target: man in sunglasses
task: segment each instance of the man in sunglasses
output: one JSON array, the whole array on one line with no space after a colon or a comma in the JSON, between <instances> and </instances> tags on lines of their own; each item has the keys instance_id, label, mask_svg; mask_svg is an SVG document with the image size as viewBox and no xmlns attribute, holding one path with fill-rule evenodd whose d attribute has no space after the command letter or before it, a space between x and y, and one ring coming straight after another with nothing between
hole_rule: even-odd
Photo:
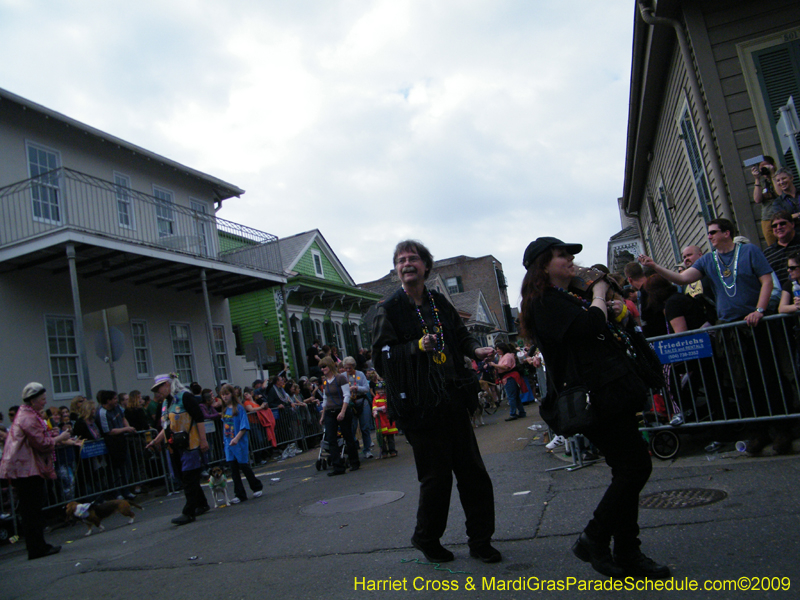
<instances>
[{"instance_id":1,"label":"man in sunglasses","mask_svg":"<svg viewBox=\"0 0 800 600\"><path fill-rule=\"evenodd\" d=\"M788 257L800 251L800 236L796 236L794 219L788 211L780 211L771 217L771 228L777 239L775 243L769 246L764 250L764 254L775 272L782 286L787 283L789 277L786 265Z\"/></svg>"},{"instance_id":2,"label":"man in sunglasses","mask_svg":"<svg viewBox=\"0 0 800 600\"><path fill-rule=\"evenodd\" d=\"M774 322L757 328L768 306L773 286L773 270L764 254L755 245L734 243L733 223L726 219L715 219L708 223L708 238L714 251L699 258L692 266L680 273L659 266L649 257L642 255L638 260L646 267L651 267L672 283L687 285L707 275L715 291L719 323L744 320L753 330L751 336L734 327L717 331L715 354L726 362L727 368L722 370L722 386L732 385L736 391L736 406L731 406L726 413L728 419L785 414L787 405L793 399L785 399L782 390L792 389L787 385L781 385L781 376L774 356L781 352L771 343L771 336L777 339L783 334L776 329L783 324ZM762 420L756 425L754 435L747 443L746 452L751 455L758 455L770 441L767 428L768 421ZM775 331L767 331L769 325L774 325Z\"/></svg>"}]
</instances>

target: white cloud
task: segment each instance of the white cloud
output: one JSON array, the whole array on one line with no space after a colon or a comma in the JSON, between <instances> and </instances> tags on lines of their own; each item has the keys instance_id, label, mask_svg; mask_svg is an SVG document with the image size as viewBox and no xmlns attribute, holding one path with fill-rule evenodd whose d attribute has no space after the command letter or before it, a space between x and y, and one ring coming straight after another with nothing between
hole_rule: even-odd
<instances>
[{"instance_id":1,"label":"white cloud","mask_svg":"<svg viewBox=\"0 0 800 600\"><path fill-rule=\"evenodd\" d=\"M567 5L539 0L495 1L257 1L105 2L99 11L96 3L77 0L64 3L0 0L0 54L16 58L0 62L0 86L137 144L243 187L247 195L225 203L221 216L283 236L319 227L357 282L374 279L390 271L393 244L407 236L424 240L437 257L492 254L503 262L513 299L522 277L521 256L529 240L544 234L584 243L586 263L605 261L606 239L620 228L615 201L622 190L633 6L628 0L601 2L578 0Z\"/></svg>"}]
</instances>

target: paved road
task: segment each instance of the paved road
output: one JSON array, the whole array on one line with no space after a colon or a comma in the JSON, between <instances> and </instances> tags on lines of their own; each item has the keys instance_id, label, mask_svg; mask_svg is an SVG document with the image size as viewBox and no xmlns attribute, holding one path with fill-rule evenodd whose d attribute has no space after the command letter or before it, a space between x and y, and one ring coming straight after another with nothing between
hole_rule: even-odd
<instances>
[{"instance_id":1,"label":"paved road","mask_svg":"<svg viewBox=\"0 0 800 600\"><path fill-rule=\"evenodd\" d=\"M410 448L401 436L398 459L366 462L359 472L332 479L314 469L315 452L257 470L266 485L264 496L233 507L214 510L181 529L170 524L182 505L182 497L149 497L132 527L120 515L109 518L106 532L85 538L82 524L58 529L48 534L48 541L64 545L61 554L29 563L21 546L0 547L0 599L145 598L156 594L162 598L312 598L433 597L441 587L457 587L450 598L532 598L537 581L546 580L572 585L569 592L549 592L549 597L601 597L603 592L579 592L577 586L607 582L568 551L607 485L611 472L602 463L574 472L545 470L567 464L565 457L546 452L538 433L527 429L537 417L508 423L497 413L477 433L495 488L497 529L495 540L505 559L497 565L485 565L468 557L462 513L454 490L450 522L443 541L458 558L443 571L413 561L424 558L409 545L419 495ZM791 578L789 592L757 592L760 598L798 598L800 542L800 462L796 456L747 459L727 451L710 458L689 448L686 454L673 462L658 462L644 494L679 489L721 490L728 496L719 503L687 509L642 509L640 518L644 551L672 567L677 584L762 576ZM729 592L651 592L621 590L613 598L734 598L754 595ZM364 586L405 585L406 591L380 592L355 589L362 580ZM377 505L383 492L394 492L395 502ZM529 589L514 591L524 581Z\"/></svg>"}]
</instances>

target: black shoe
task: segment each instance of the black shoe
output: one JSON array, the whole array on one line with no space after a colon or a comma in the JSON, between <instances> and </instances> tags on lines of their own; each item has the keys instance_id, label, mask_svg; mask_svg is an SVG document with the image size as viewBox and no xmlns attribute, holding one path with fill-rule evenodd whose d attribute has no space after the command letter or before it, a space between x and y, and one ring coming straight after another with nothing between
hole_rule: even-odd
<instances>
[{"instance_id":1,"label":"black shoe","mask_svg":"<svg viewBox=\"0 0 800 600\"><path fill-rule=\"evenodd\" d=\"M328 471L328 476L334 476L346 474L346 471L344 470L334 470L329 472Z\"/></svg>"},{"instance_id":2,"label":"black shoe","mask_svg":"<svg viewBox=\"0 0 800 600\"><path fill-rule=\"evenodd\" d=\"M442 546L438 541L434 542L424 543L418 542L413 536L411 540L413 547L422 552L427 560L432 563L439 563L450 562L454 560L454 554Z\"/></svg>"},{"instance_id":3,"label":"black shoe","mask_svg":"<svg viewBox=\"0 0 800 600\"><path fill-rule=\"evenodd\" d=\"M623 569L614 562L609 546L600 544L590 539L584 532L579 537L572 548L573 553L582 561L591 563L593 569L600 573L609 577L615 577L619 578L623 577L625 573Z\"/></svg>"},{"instance_id":4,"label":"black shoe","mask_svg":"<svg viewBox=\"0 0 800 600\"><path fill-rule=\"evenodd\" d=\"M488 542L481 545L470 549L470 556L479 559L485 563L493 563L500 562L502 558L501 553Z\"/></svg>"},{"instance_id":5,"label":"black shoe","mask_svg":"<svg viewBox=\"0 0 800 600\"><path fill-rule=\"evenodd\" d=\"M350 467L350 471L355 471L359 470L360 466L360 462L359 464L355 464Z\"/></svg>"},{"instance_id":6,"label":"black shoe","mask_svg":"<svg viewBox=\"0 0 800 600\"><path fill-rule=\"evenodd\" d=\"M518 419L519 417L516 415L512 415L505 419L505 421L513 421Z\"/></svg>"},{"instance_id":7,"label":"black shoe","mask_svg":"<svg viewBox=\"0 0 800 600\"><path fill-rule=\"evenodd\" d=\"M210 506L207 505L202 507L198 507L195 511L195 516L200 516L210 510Z\"/></svg>"},{"instance_id":8,"label":"black shoe","mask_svg":"<svg viewBox=\"0 0 800 600\"><path fill-rule=\"evenodd\" d=\"M518 414L518 418L523 418L527 417L527 413L523 412L523 413Z\"/></svg>"},{"instance_id":9,"label":"black shoe","mask_svg":"<svg viewBox=\"0 0 800 600\"><path fill-rule=\"evenodd\" d=\"M614 562L624 571L624 575L640 578L662 579L666 579L671 576L671 572L668 566L659 564L654 561L645 555L638 549L622 554L614 554Z\"/></svg>"},{"instance_id":10,"label":"black shoe","mask_svg":"<svg viewBox=\"0 0 800 600\"><path fill-rule=\"evenodd\" d=\"M195 521L195 517L193 516L183 514L178 517L171 520L173 524L180 526L191 523Z\"/></svg>"},{"instance_id":11,"label":"black shoe","mask_svg":"<svg viewBox=\"0 0 800 600\"><path fill-rule=\"evenodd\" d=\"M29 555L28 560L32 560L56 554L61 551L61 545L55 546L49 545L47 550L44 553L30 556Z\"/></svg>"}]
</instances>

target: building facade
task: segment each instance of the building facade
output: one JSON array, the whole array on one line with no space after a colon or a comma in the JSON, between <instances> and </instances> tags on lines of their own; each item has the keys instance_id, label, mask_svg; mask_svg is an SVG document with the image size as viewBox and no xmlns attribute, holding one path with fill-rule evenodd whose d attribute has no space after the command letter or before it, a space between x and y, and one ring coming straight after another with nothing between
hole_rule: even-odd
<instances>
[{"instance_id":1,"label":"building facade","mask_svg":"<svg viewBox=\"0 0 800 600\"><path fill-rule=\"evenodd\" d=\"M635 14L628 132L622 207L626 215L636 217L644 250L665 266L679 264L681 248L695 244L707 250L706 222L722 216L735 222L740 233L758 245L763 239L760 226L760 207L753 202L753 179L747 161L768 154L797 174L800 164L795 135L785 136L787 122L795 120L793 103L800 97L800 4L787 0L767 0L756 3L743 0L661 0L657 3L645 1L633 3Z\"/></svg>"},{"instance_id":2,"label":"building facade","mask_svg":"<svg viewBox=\"0 0 800 600\"><path fill-rule=\"evenodd\" d=\"M134 145L6 91L0 89L0 315L0 339L4 340L3 378L9 390L20 390L28 381L41 381L48 390L51 404L64 403L78 394L92 396L99 389L148 390L155 373L175 371L186 383L195 380L206 386L244 378L246 364L233 353L234 339L228 304L230 296L284 284L274 236L218 218L215 214L221 203L244 192L235 186ZM252 240L247 252L225 248L225 234ZM4 395L4 405L16 404L16 392Z\"/></svg>"},{"instance_id":3,"label":"building facade","mask_svg":"<svg viewBox=\"0 0 800 600\"><path fill-rule=\"evenodd\" d=\"M287 278L286 285L281 288L250 292L230 300L231 316L237 340L238 351L253 359L254 344L261 344L266 358L262 363L269 373L278 373L285 363L293 375L308 374L306 351L316 338L324 345L337 346L340 358L357 353L360 348L369 346L369 328L364 319L366 312L381 299L378 295L358 287L318 229L279 239L282 267Z\"/></svg>"}]
</instances>

